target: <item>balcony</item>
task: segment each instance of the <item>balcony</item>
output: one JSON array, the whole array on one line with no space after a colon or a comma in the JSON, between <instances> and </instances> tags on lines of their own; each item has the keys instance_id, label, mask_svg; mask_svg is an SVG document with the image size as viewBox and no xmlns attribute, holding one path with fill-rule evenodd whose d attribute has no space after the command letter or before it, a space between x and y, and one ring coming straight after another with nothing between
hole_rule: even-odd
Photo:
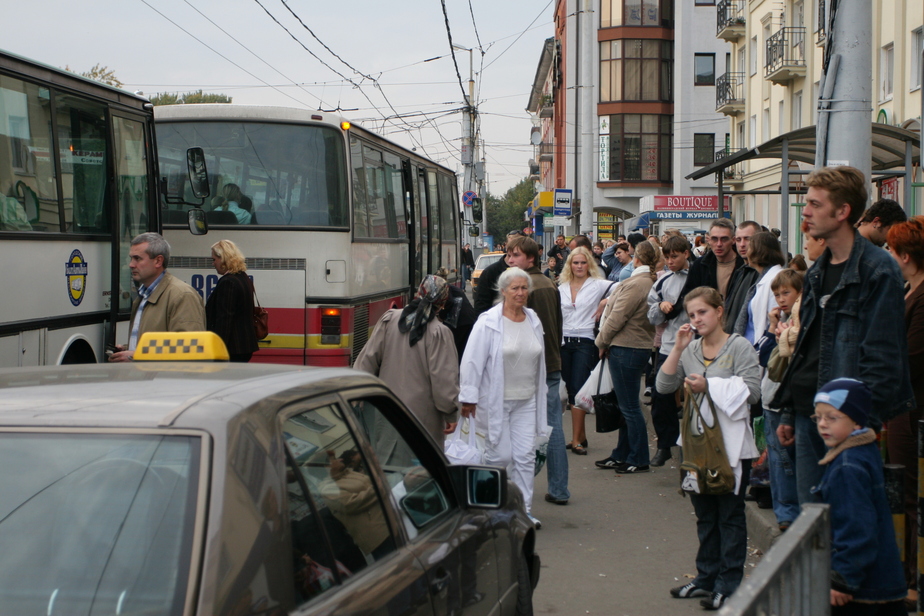
<instances>
[{"instance_id":1,"label":"balcony","mask_svg":"<svg viewBox=\"0 0 924 616\"><path fill-rule=\"evenodd\" d=\"M554 114L554 100L552 96L547 94L543 96L542 103L542 107L540 108L539 117L542 118L552 118Z\"/></svg>"},{"instance_id":2,"label":"balcony","mask_svg":"<svg viewBox=\"0 0 924 616\"><path fill-rule=\"evenodd\" d=\"M554 144L550 143L541 143L539 147L539 162L549 162L553 161L553 156Z\"/></svg>"},{"instance_id":3,"label":"balcony","mask_svg":"<svg viewBox=\"0 0 924 616\"><path fill-rule=\"evenodd\" d=\"M739 163L725 168L722 172L724 184L738 185L743 183L744 170L743 163ZM715 161L718 162L737 152L723 148L715 152ZM718 181L718 174L716 174L716 181Z\"/></svg>"},{"instance_id":4,"label":"balcony","mask_svg":"<svg viewBox=\"0 0 924 616\"><path fill-rule=\"evenodd\" d=\"M719 0L716 6L717 16L717 32L716 36L728 42L733 42L744 36L746 32L745 5L745 0Z\"/></svg>"},{"instance_id":5,"label":"balcony","mask_svg":"<svg viewBox=\"0 0 924 616\"><path fill-rule=\"evenodd\" d=\"M816 40L816 46L823 46L826 38L826 32L827 26L825 10L825 0L819 0L818 5Z\"/></svg>"},{"instance_id":6,"label":"balcony","mask_svg":"<svg viewBox=\"0 0 924 616\"><path fill-rule=\"evenodd\" d=\"M744 112L745 108L744 94L746 77L745 73L740 73L734 72L721 75L716 82L716 111L729 116L736 116Z\"/></svg>"},{"instance_id":7,"label":"balcony","mask_svg":"<svg viewBox=\"0 0 924 616\"><path fill-rule=\"evenodd\" d=\"M777 84L785 84L796 78L805 76L806 70L804 42L805 36L805 27L783 27L769 38L766 43L765 79Z\"/></svg>"}]
</instances>

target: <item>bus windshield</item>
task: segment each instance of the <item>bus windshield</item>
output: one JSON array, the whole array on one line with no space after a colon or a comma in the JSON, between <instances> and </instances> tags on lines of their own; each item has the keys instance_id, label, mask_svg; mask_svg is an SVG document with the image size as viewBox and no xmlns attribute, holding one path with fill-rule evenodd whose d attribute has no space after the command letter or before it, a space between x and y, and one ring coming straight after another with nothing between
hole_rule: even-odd
<instances>
[{"instance_id":1,"label":"bus windshield","mask_svg":"<svg viewBox=\"0 0 924 616\"><path fill-rule=\"evenodd\" d=\"M194 202L186 177L186 150L196 146L204 148L212 190L210 198L204 205L210 225L253 225L273 227L349 227L348 180L344 139L338 131L330 127L252 122L204 121L200 122L163 122L158 125L157 136L161 174L167 177L168 193ZM163 214L164 225L185 224L186 218L184 206L171 205Z\"/></svg>"}]
</instances>

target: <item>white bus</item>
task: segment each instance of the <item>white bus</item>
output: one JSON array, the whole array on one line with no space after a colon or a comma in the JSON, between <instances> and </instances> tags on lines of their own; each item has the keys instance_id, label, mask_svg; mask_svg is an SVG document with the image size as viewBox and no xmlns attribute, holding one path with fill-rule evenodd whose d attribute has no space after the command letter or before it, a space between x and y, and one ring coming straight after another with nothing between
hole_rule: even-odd
<instances>
[{"instance_id":1,"label":"white bus","mask_svg":"<svg viewBox=\"0 0 924 616\"><path fill-rule=\"evenodd\" d=\"M243 250L260 301L269 312L269 334L252 361L329 366L350 366L382 313L390 308L403 306L423 276L444 267L451 271L449 282L456 282L460 262L459 207L456 177L452 171L331 113L287 108L210 104L165 106L155 108L160 173L168 195L187 198L186 149L199 146L205 151L212 198L205 206L210 233L196 238L188 233L186 206L164 202L164 233L173 248L170 271L196 288L206 299L219 278L211 265L210 246L220 239L231 239ZM229 198L238 206L224 207Z\"/></svg>"},{"instance_id":2,"label":"white bus","mask_svg":"<svg viewBox=\"0 0 924 616\"><path fill-rule=\"evenodd\" d=\"M157 229L156 157L153 152L153 117L151 103L140 97L0 50L0 290L0 366L8 367L105 361L106 344L115 342L117 322L126 338L132 286L127 264L130 239L139 233Z\"/></svg>"}]
</instances>

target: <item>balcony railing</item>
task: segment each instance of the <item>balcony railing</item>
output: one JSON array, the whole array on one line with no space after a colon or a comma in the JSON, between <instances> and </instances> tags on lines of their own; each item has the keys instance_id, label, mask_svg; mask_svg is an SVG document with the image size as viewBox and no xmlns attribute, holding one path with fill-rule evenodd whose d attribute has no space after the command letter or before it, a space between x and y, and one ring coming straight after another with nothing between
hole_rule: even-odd
<instances>
[{"instance_id":1,"label":"balcony railing","mask_svg":"<svg viewBox=\"0 0 924 616\"><path fill-rule=\"evenodd\" d=\"M743 182L743 163L739 163L734 165L729 166L722 170L722 174L724 182L729 183L738 183ZM738 152L734 150L723 148L716 151L715 156L715 161L718 162ZM717 180L718 178L718 174L716 174Z\"/></svg>"},{"instance_id":2,"label":"balcony railing","mask_svg":"<svg viewBox=\"0 0 924 616\"><path fill-rule=\"evenodd\" d=\"M804 47L805 27L783 27L769 38L766 43L765 77L775 83L784 83L805 75L805 52Z\"/></svg>"},{"instance_id":3,"label":"balcony railing","mask_svg":"<svg viewBox=\"0 0 924 616\"><path fill-rule=\"evenodd\" d=\"M551 162L553 159L554 148L554 144L550 143L541 143L539 147L539 162Z\"/></svg>"},{"instance_id":4,"label":"balcony railing","mask_svg":"<svg viewBox=\"0 0 924 616\"><path fill-rule=\"evenodd\" d=\"M745 103L744 97L745 83L746 77L745 73L732 72L720 76L716 82L716 111L732 116L737 115L743 112Z\"/></svg>"},{"instance_id":5,"label":"balcony railing","mask_svg":"<svg viewBox=\"0 0 924 616\"><path fill-rule=\"evenodd\" d=\"M746 19L745 0L719 0L716 6L717 16L717 37L727 41L732 42L743 36L745 32Z\"/></svg>"}]
</instances>

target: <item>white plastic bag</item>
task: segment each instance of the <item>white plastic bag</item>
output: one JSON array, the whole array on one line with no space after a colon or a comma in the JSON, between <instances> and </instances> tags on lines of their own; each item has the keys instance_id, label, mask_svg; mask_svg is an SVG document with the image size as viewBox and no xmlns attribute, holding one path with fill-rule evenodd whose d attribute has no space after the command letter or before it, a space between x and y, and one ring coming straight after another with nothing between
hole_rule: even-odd
<instances>
[{"instance_id":1,"label":"white plastic bag","mask_svg":"<svg viewBox=\"0 0 924 616\"><path fill-rule=\"evenodd\" d=\"M483 463L484 453L484 440L479 444L473 423L470 419L460 417L455 430L444 442L444 451L451 464L461 464L478 465ZM463 425L468 422L468 429L463 431Z\"/></svg>"},{"instance_id":2,"label":"white plastic bag","mask_svg":"<svg viewBox=\"0 0 924 616\"><path fill-rule=\"evenodd\" d=\"M594 409L592 396L609 392L613 390L613 385L609 369L606 369L606 362L599 361L593 370L585 383L578 392L575 397L575 405L593 415Z\"/></svg>"}]
</instances>

